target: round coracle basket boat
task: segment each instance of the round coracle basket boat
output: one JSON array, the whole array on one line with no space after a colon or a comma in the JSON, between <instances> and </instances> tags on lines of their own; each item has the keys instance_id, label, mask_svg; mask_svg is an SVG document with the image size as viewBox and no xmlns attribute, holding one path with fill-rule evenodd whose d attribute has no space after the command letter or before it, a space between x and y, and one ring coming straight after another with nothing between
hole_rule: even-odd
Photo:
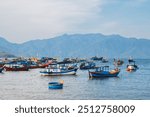
<instances>
[{"instance_id":1,"label":"round coracle basket boat","mask_svg":"<svg viewBox=\"0 0 150 117\"><path fill-rule=\"evenodd\" d=\"M63 87L63 83L59 82L49 82L48 84L48 88L51 89L62 89Z\"/></svg>"}]
</instances>

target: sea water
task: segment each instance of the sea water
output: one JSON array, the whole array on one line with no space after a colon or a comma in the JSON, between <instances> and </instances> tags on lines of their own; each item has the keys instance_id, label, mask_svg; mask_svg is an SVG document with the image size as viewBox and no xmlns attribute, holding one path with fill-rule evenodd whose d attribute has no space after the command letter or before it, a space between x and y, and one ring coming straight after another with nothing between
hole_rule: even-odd
<instances>
[{"instance_id":1,"label":"sea water","mask_svg":"<svg viewBox=\"0 0 150 117\"><path fill-rule=\"evenodd\" d=\"M126 62L120 67L121 71L118 77L93 79L89 79L88 71L86 70L79 70L77 71L77 75L65 76L41 76L39 72L43 69L32 69L28 71L14 72L6 72L0 73L0 99L2 100L6 100L10 99L15 100L27 100L31 99L36 100L84 100L82 99L89 100L96 100L107 99L114 100L118 99L123 100L121 99L127 100L132 99L145 100L150 99L150 60L148 59L139 59L135 61L139 68L137 71L133 72L127 72L126 70L127 60L123 60ZM48 83L50 82L57 81L61 81L59 80L64 80L64 85L63 89L55 90L48 89ZM110 66L110 70L114 68L113 64L113 60L110 60L109 63L102 63L99 61L96 62L97 66L108 65Z\"/></svg>"}]
</instances>

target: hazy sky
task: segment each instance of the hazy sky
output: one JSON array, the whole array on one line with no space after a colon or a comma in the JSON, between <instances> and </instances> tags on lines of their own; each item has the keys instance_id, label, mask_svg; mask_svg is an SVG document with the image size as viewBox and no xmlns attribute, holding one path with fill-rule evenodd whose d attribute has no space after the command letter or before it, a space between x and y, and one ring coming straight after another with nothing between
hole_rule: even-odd
<instances>
[{"instance_id":1,"label":"hazy sky","mask_svg":"<svg viewBox=\"0 0 150 117\"><path fill-rule=\"evenodd\" d=\"M12 42L16 42L18 43L33 39L37 39L48 38L64 34L65 33L71 34L78 33L92 33L115 34L119 34L127 37L150 38L150 0L0 0L0 36L3 37Z\"/></svg>"}]
</instances>

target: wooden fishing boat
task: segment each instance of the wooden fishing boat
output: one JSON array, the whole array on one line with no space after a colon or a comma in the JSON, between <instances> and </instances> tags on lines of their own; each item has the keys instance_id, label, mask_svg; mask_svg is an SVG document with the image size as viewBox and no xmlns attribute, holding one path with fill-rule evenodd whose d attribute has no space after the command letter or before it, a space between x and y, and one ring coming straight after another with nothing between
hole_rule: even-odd
<instances>
[{"instance_id":1,"label":"wooden fishing boat","mask_svg":"<svg viewBox=\"0 0 150 117\"><path fill-rule=\"evenodd\" d=\"M39 63L33 62L28 65L29 69L41 68L45 68L49 66L52 62L53 61L49 61L44 63Z\"/></svg>"},{"instance_id":2,"label":"wooden fishing boat","mask_svg":"<svg viewBox=\"0 0 150 117\"><path fill-rule=\"evenodd\" d=\"M14 64L8 64L4 65L5 72L6 71L28 71L30 69L27 67L22 65Z\"/></svg>"},{"instance_id":3,"label":"wooden fishing boat","mask_svg":"<svg viewBox=\"0 0 150 117\"><path fill-rule=\"evenodd\" d=\"M29 61L27 67L28 65L29 69L32 69L39 68L39 66L36 62L32 61Z\"/></svg>"},{"instance_id":4,"label":"wooden fishing boat","mask_svg":"<svg viewBox=\"0 0 150 117\"><path fill-rule=\"evenodd\" d=\"M92 72L93 71L89 71L89 77L96 78L110 77L117 77L120 71L118 68L114 69L110 71L109 70L109 66L103 66L96 69L96 70Z\"/></svg>"},{"instance_id":5,"label":"wooden fishing boat","mask_svg":"<svg viewBox=\"0 0 150 117\"><path fill-rule=\"evenodd\" d=\"M102 59L102 63L105 63L109 62L108 59L103 57Z\"/></svg>"},{"instance_id":6,"label":"wooden fishing boat","mask_svg":"<svg viewBox=\"0 0 150 117\"><path fill-rule=\"evenodd\" d=\"M100 57L94 56L96 57L92 57L91 60L98 61L102 60L103 58L104 57Z\"/></svg>"},{"instance_id":7,"label":"wooden fishing boat","mask_svg":"<svg viewBox=\"0 0 150 117\"><path fill-rule=\"evenodd\" d=\"M58 69L60 68L56 69L46 68L45 70L41 71L40 70L41 75L48 76L55 76L68 75L76 75L77 69Z\"/></svg>"},{"instance_id":8,"label":"wooden fishing boat","mask_svg":"<svg viewBox=\"0 0 150 117\"><path fill-rule=\"evenodd\" d=\"M82 70L95 69L96 68L96 64L93 62L83 62L82 64L81 62L80 69Z\"/></svg>"},{"instance_id":9,"label":"wooden fishing boat","mask_svg":"<svg viewBox=\"0 0 150 117\"><path fill-rule=\"evenodd\" d=\"M48 88L51 89L62 89L63 87L63 83L57 82L49 82L48 84Z\"/></svg>"},{"instance_id":10,"label":"wooden fishing boat","mask_svg":"<svg viewBox=\"0 0 150 117\"><path fill-rule=\"evenodd\" d=\"M126 70L129 71L135 71L140 68L135 64L135 61L131 61L133 62L129 62L129 64L127 66Z\"/></svg>"},{"instance_id":11,"label":"wooden fishing boat","mask_svg":"<svg viewBox=\"0 0 150 117\"><path fill-rule=\"evenodd\" d=\"M124 61L119 59L118 60L114 59L114 64L115 66L119 66L123 65Z\"/></svg>"},{"instance_id":12,"label":"wooden fishing boat","mask_svg":"<svg viewBox=\"0 0 150 117\"><path fill-rule=\"evenodd\" d=\"M45 68L49 66L49 65L53 63L54 62L50 60L50 61L43 63L39 64L39 68Z\"/></svg>"},{"instance_id":13,"label":"wooden fishing boat","mask_svg":"<svg viewBox=\"0 0 150 117\"><path fill-rule=\"evenodd\" d=\"M78 68L75 67L71 68L67 66L61 66L58 64L52 64L50 65L49 66L49 67L44 69L43 71L40 71L41 75L48 76L54 76L69 75L76 75L76 73L78 69Z\"/></svg>"},{"instance_id":14,"label":"wooden fishing boat","mask_svg":"<svg viewBox=\"0 0 150 117\"><path fill-rule=\"evenodd\" d=\"M129 57L128 62L130 63L135 62L132 57Z\"/></svg>"}]
</instances>

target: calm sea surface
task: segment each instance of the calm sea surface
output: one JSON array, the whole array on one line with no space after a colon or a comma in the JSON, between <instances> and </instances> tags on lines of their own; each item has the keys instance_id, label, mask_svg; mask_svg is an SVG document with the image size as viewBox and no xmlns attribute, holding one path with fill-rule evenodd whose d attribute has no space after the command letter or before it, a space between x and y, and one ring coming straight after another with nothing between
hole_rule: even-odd
<instances>
[{"instance_id":1,"label":"calm sea surface","mask_svg":"<svg viewBox=\"0 0 150 117\"><path fill-rule=\"evenodd\" d=\"M62 76L58 77L54 76L53 77L47 76L41 76L39 72L42 69L33 69L29 71L21 72L8 72L0 73L0 99L4 100L9 99L18 100L27 99L33 99L52 100L61 99L65 100L69 99L74 100L79 99L99 99L145 99L150 99L150 60L146 59L140 59L136 60L136 62L139 67L139 69L135 72L130 73L126 71L126 69L127 59L126 61L121 68L121 73L120 71L119 77L98 79L92 79L92 80L88 78L88 71L84 71L78 70L77 75L75 76ZM48 83L52 81L58 81L60 80L64 80L64 85L63 89L59 90L52 90L48 89ZM106 63L103 65L110 65L110 68L113 68L112 61L108 62L110 63ZM102 63L98 62L97 64L101 65Z\"/></svg>"}]
</instances>

